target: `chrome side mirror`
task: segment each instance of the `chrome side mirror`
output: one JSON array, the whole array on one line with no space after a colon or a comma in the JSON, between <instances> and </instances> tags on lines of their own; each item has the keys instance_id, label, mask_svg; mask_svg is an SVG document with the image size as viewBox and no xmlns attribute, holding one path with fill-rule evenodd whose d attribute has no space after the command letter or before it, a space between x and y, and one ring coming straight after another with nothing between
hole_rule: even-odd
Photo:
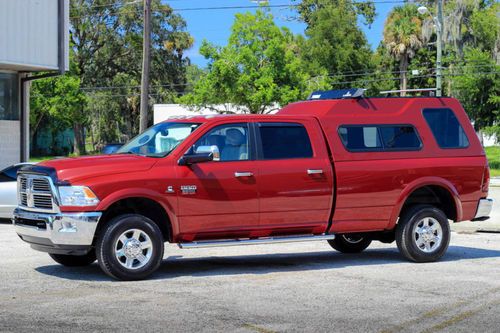
<instances>
[{"instance_id":1,"label":"chrome side mirror","mask_svg":"<svg viewBox=\"0 0 500 333\"><path fill-rule=\"evenodd\" d=\"M195 154L200 154L211 153L213 157L212 161L220 161L220 152L218 146L214 145L210 145L212 146L200 146L196 149Z\"/></svg>"}]
</instances>

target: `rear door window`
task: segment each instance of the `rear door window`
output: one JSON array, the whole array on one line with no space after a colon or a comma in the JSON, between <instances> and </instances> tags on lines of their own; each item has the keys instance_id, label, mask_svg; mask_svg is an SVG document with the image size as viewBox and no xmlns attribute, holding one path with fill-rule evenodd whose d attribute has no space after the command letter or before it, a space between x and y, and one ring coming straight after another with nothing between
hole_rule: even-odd
<instances>
[{"instance_id":1,"label":"rear door window","mask_svg":"<svg viewBox=\"0 0 500 333\"><path fill-rule=\"evenodd\" d=\"M348 150L353 152L374 151L395 151L418 150L422 147L421 141L415 129L412 125L346 125L340 127L338 132L344 147Z\"/></svg>"},{"instance_id":2,"label":"rear door window","mask_svg":"<svg viewBox=\"0 0 500 333\"><path fill-rule=\"evenodd\" d=\"M451 109L440 108L440 109L423 109L423 115L433 134L438 144L442 148L465 148L469 146L469 141L463 129L455 115Z\"/></svg>"},{"instance_id":3,"label":"rear door window","mask_svg":"<svg viewBox=\"0 0 500 333\"><path fill-rule=\"evenodd\" d=\"M261 154L261 158L265 160L282 159L307 158L313 157L313 152L310 140L307 131L303 125L294 123L259 123L259 128L261 145L262 149Z\"/></svg>"}]
</instances>

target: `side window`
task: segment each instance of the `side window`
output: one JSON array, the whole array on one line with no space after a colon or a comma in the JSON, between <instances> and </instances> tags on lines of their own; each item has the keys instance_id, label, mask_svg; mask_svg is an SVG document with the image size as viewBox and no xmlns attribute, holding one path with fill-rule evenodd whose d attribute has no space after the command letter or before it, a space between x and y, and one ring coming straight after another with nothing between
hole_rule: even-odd
<instances>
[{"instance_id":1,"label":"side window","mask_svg":"<svg viewBox=\"0 0 500 333\"><path fill-rule=\"evenodd\" d=\"M412 126L384 126L379 128L384 148L389 149L400 149L404 150L413 149L417 149L421 147L421 143L414 127Z\"/></svg>"},{"instance_id":2,"label":"side window","mask_svg":"<svg viewBox=\"0 0 500 333\"><path fill-rule=\"evenodd\" d=\"M340 127L338 131L342 142L346 149L353 152L374 151L393 151L418 150L421 146L421 142L415 128L410 125L348 125Z\"/></svg>"},{"instance_id":3,"label":"side window","mask_svg":"<svg viewBox=\"0 0 500 333\"><path fill-rule=\"evenodd\" d=\"M462 127L452 110L448 109L424 109L423 112L424 117L430 128L438 144L442 148L464 148L469 146L469 141Z\"/></svg>"},{"instance_id":4,"label":"side window","mask_svg":"<svg viewBox=\"0 0 500 333\"><path fill-rule=\"evenodd\" d=\"M277 123L261 123L259 126L260 138L262 146L262 158L265 160L281 159L304 158L311 158L313 154L311 143L305 127L299 124L287 123L283 124Z\"/></svg>"},{"instance_id":5,"label":"side window","mask_svg":"<svg viewBox=\"0 0 500 333\"><path fill-rule=\"evenodd\" d=\"M219 151L220 161L232 161L249 160L250 158L248 125L239 123L237 124L228 124L215 127L198 140L189 151L188 154L193 154L210 151Z\"/></svg>"}]
</instances>

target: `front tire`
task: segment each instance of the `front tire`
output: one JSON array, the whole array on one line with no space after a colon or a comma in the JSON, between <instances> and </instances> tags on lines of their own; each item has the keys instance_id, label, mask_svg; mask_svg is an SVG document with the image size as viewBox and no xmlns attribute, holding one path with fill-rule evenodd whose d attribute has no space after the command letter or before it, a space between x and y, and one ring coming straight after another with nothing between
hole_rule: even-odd
<instances>
[{"instance_id":1,"label":"front tire","mask_svg":"<svg viewBox=\"0 0 500 333\"><path fill-rule=\"evenodd\" d=\"M107 274L115 279L124 280L140 280L146 278L155 271L160 265L163 258L164 248L162 233L157 225L151 220L141 215L135 214L127 214L116 217L109 222L107 227L99 236L97 242L97 256L100 267Z\"/></svg>"},{"instance_id":2,"label":"front tire","mask_svg":"<svg viewBox=\"0 0 500 333\"><path fill-rule=\"evenodd\" d=\"M401 217L396 229L396 240L399 251L406 259L416 262L431 262L436 261L444 255L449 245L450 237L450 228L448 220L444 212L436 207L429 205L417 205L412 207Z\"/></svg>"},{"instance_id":3,"label":"front tire","mask_svg":"<svg viewBox=\"0 0 500 333\"><path fill-rule=\"evenodd\" d=\"M345 253L357 253L361 252L367 248L371 244L372 240L364 235L352 234L339 234L332 240L327 240L331 247L340 252Z\"/></svg>"},{"instance_id":4,"label":"front tire","mask_svg":"<svg viewBox=\"0 0 500 333\"><path fill-rule=\"evenodd\" d=\"M91 250L88 254L84 255L74 255L52 254L48 254L52 259L58 263L64 266L71 267L80 267L87 266L91 264L96 261L96 254L94 250Z\"/></svg>"}]
</instances>

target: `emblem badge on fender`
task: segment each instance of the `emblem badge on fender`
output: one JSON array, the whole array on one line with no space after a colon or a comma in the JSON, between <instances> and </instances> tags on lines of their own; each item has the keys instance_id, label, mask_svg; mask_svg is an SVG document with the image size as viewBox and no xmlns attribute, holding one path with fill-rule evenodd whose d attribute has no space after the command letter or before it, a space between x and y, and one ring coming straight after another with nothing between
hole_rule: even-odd
<instances>
[{"instance_id":1,"label":"emblem badge on fender","mask_svg":"<svg viewBox=\"0 0 500 333\"><path fill-rule=\"evenodd\" d=\"M195 194L197 190L197 186L193 185L184 185L180 187L182 194L187 195Z\"/></svg>"}]
</instances>

